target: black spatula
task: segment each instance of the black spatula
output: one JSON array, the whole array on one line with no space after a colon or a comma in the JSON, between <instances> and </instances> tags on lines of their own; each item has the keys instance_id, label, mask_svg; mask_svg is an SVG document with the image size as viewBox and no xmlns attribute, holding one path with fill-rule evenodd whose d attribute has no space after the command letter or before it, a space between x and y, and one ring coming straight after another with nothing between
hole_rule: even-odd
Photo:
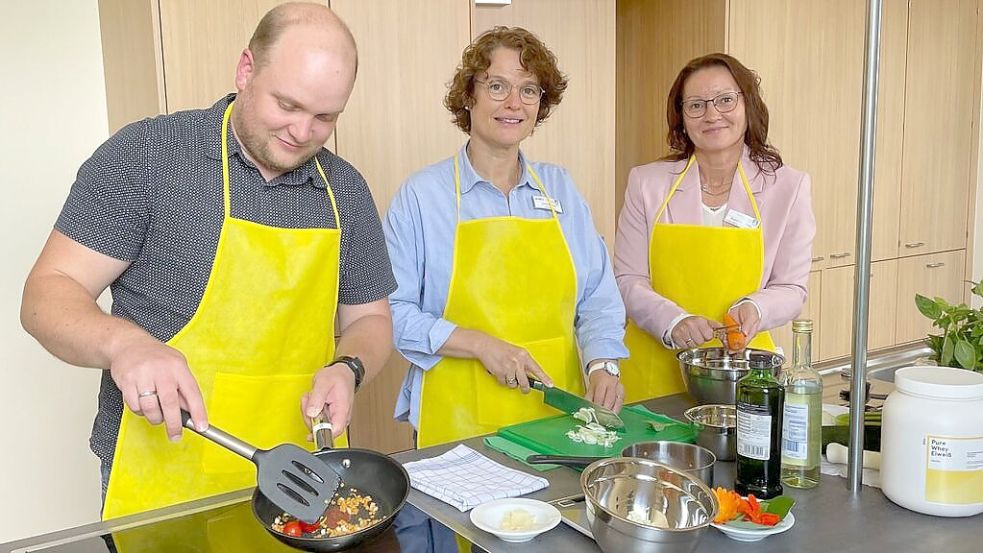
<instances>
[{"instance_id":1,"label":"black spatula","mask_svg":"<svg viewBox=\"0 0 983 553\"><path fill-rule=\"evenodd\" d=\"M287 513L307 523L313 524L321 517L340 484L340 479L337 473L311 453L293 444L281 444L269 450L259 449L211 425L204 431L200 432L195 429L188 413L182 410L182 418L184 426L239 455L253 462L257 468L257 487L270 501Z\"/></svg>"}]
</instances>

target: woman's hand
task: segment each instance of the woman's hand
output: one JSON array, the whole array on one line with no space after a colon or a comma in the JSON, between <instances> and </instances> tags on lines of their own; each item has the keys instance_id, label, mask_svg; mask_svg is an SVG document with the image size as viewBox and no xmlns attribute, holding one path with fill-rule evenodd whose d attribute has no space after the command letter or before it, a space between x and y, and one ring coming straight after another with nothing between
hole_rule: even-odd
<instances>
[{"instance_id":1,"label":"woman's hand","mask_svg":"<svg viewBox=\"0 0 983 553\"><path fill-rule=\"evenodd\" d=\"M746 338L746 343L750 342L758 332L760 324L760 317L757 308L753 303L746 301L730 309L727 313L740 325L740 329Z\"/></svg>"},{"instance_id":2,"label":"woman's hand","mask_svg":"<svg viewBox=\"0 0 983 553\"><path fill-rule=\"evenodd\" d=\"M676 325L671 334L672 341L675 346L682 349L697 347L708 341L714 337L714 329L719 328L721 324L696 315L684 318Z\"/></svg>"},{"instance_id":3,"label":"woman's hand","mask_svg":"<svg viewBox=\"0 0 983 553\"><path fill-rule=\"evenodd\" d=\"M486 370L496 378L501 385L511 388L518 388L524 393L528 393L530 388L527 374L532 375L541 381L548 387L553 387L553 381L542 369L528 351L487 334L471 330L479 333L476 344L475 357L482 363Z\"/></svg>"},{"instance_id":4,"label":"woman's hand","mask_svg":"<svg viewBox=\"0 0 983 553\"><path fill-rule=\"evenodd\" d=\"M596 370L590 374L585 399L603 407L610 409L615 412L619 412L622 406L624 398L624 388L618 377L610 374L607 371L603 370Z\"/></svg>"}]
</instances>

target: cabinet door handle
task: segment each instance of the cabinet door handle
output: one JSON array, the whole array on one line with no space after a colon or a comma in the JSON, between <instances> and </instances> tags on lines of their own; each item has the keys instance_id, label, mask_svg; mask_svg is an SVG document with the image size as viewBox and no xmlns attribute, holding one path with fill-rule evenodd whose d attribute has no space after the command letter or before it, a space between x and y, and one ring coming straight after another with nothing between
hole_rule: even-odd
<instances>
[{"instance_id":1,"label":"cabinet door handle","mask_svg":"<svg viewBox=\"0 0 983 553\"><path fill-rule=\"evenodd\" d=\"M911 249L921 247L925 245L925 242L917 241L918 242L913 242L905 243L905 247Z\"/></svg>"},{"instance_id":2,"label":"cabinet door handle","mask_svg":"<svg viewBox=\"0 0 983 553\"><path fill-rule=\"evenodd\" d=\"M943 267L946 264L943 262L934 262L936 263L932 263L926 264L926 268L930 268L931 269Z\"/></svg>"},{"instance_id":3,"label":"cabinet door handle","mask_svg":"<svg viewBox=\"0 0 983 553\"><path fill-rule=\"evenodd\" d=\"M815 263L815 262L819 262L824 260L826 258L823 256L812 257L811 261Z\"/></svg>"},{"instance_id":4,"label":"cabinet door handle","mask_svg":"<svg viewBox=\"0 0 983 553\"><path fill-rule=\"evenodd\" d=\"M830 254L830 258L833 259L839 259L849 257L851 254L848 252L844 252L842 253L838 253Z\"/></svg>"}]
</instances>

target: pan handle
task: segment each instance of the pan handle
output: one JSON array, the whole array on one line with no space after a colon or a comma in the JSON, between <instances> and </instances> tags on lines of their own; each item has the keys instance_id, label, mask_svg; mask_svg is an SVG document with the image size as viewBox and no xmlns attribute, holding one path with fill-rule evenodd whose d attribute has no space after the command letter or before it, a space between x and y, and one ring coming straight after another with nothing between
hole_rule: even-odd
<instances>
[{"instance_id":1,"label":"pan handle","mask_svg":"<svg viewBox=\"0 0 983 553\"><path fill-rule=\"evenodd\" d=\"M257 451L255 447L221 430L213 425L209 425L204 431L199 431L195 428L189 413L181 409L182 422L185 427L247 459L252 460Z\"/></svg>"},{"instance_id":2,"label":"pan handle","mask_svg":"<svg viewBox=\"0 0 983 553\"><path fill-rule=\"evenodd\" d=\"M330 422L326 420L320 415L311 418L311 427L316 452L317 451L333 449L333 427Z\"/></svg>"},{"instance_id":3,"label":"pan handle","mask_svg":"<svg viewBox=\"0 0 983 553\"><path fill-rule=\"evenodd\" d=\"M579 456L551 455L531 455L526 458L526 463L531 464L553 464L572 467L585 467L594 462L600 460L607 458L605 457Z\"/></svg>"}]
</instances>

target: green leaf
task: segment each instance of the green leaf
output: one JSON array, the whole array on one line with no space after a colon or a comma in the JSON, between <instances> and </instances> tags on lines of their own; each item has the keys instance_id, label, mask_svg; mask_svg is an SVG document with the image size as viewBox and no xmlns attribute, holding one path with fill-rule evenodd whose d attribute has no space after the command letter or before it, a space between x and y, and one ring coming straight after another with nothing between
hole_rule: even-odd
<instances>
[{"instance_id":1,"label":"green leaf","mask_svg":"<svg viewBox=\"0 0 983 553\"><path fill-rule=\"evenodd\" d=\"M974 285L971 288L972 293L978 296L983 297L983 278L978 282L974 283L971 281L968 282Z\"/></svg>"},{"instance_id":2,"label":"green leaf","mask_svg":"<svg viewBox=\"0 0 983 553\"><path fill-rule=\"evenodd\" d=\"M953 356L954 343L949 335L946 335L944 339L940 361L940 366L950 366Z\"/></svg>"},{"instance_id":3,"label":"green leaf","mask_svg":"<svg viewBox=\"0 0 983 553\"><path fill-rule=\"evenodd\" d=\"M915 301L918 310L926 317L933 320L937 319L942 315L942 311L939 305L933 300L919 294L916 294Z\"/></svg>"},{"instance_id":4,"label":"green leaf","mask_svg":"<svg viewBox=\"0 0 983 553\"><path fill-rule=\"evenodd\" d=\"M795 504L795 500L789 496L780 495L764 502L762 502L762 511L779 515L780 519L784 519Z\"/></svg>"},{"instance_id":5,"label":"green leaf","mask_svg":"<svg viewBox=\"0 0 983 553\"><path fill-rule=\"evenodd\" d=\"M955 360L964 368L971 369L976 365L976 352L970 343L965 340L960 340L955 344L954 351Z\"/></svg>"}]
</instances>

